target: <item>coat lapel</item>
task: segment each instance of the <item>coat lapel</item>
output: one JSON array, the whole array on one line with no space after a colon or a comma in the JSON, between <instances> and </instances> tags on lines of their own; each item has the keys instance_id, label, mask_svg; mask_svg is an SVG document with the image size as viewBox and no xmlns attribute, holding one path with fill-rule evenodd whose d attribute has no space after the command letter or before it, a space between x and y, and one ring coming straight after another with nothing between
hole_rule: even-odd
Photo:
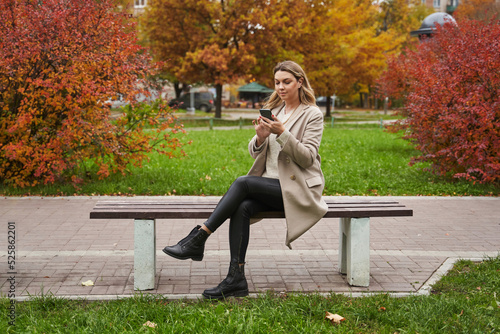
<instances>
[{"instance_id":1,"label":"coat lapel","mask_svg":"<svg viewBox=\"0 0 500 334\"><path fill-rule=\"evenodd\" d=\"M286 122L285 126L287 129L291 129L294 124L300 119L304 116L304 109L305 111L308 107L308 106L302 103L301 103L299 107L294 112L290 119ZM278 113L280 113L284 112L284 108L280 107L278 110Z\"/></svg>"}]
</instances>

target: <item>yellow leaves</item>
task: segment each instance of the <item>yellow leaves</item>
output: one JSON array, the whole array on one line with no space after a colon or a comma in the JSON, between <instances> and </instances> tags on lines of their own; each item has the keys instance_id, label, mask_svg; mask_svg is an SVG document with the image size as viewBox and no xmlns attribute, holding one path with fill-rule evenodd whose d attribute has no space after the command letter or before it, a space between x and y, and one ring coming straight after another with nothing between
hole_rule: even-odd
<instances>
[{"instance_id":1,"label":"yellow leaves","mask_svg":"<svg viewBox=\"0 0 500 334\"><path fill-rule=\"evenodd\" d=\"M465 0L460 2L460 6L459 6L454 14L454 16L460 19L465 19L465 18L481 20L488 20L495 16L498 11L498 7L494 8L496 7L495 1L489 0Z\"/></svg>"},{"instance_id":2,"label":"yellow leaves","mask_svg":"<svg viewBox=\"0 0 500 334\"><path fill-rule=\"evenodd\" d=\"M143 326L143 327L156 328L157 328L157 324L153 322L148 321L144 323Z\"/></svg>"},{"instance_id":3,"label":"yellow leaves","mask_svg":"<svg viewBox=\"0 0 500 334\"><path fill-rule=\"evenodd\" d=\"M316 24L307 36L295 42L294 49L308 55L304 59L304 64L310 74L311 84L320 95L345 94L353 93L353 89L361 84L367 87L371 86L385 67L386 52L393 49L400 39L389 38L389 34L380 31L378 22L380 14L375 5L368 1L361 1L355 2L347 0L339 0L332 4L323 5L322 11L316 13L316 19L322 24Z\"/></svg>"},{"instance_id":4,"label":"yellow leaves","mask_svg":"<svg viewBox=\"0 0 500 334\"><path fill-rule=\"evenodd\" d=\"M325 319L330 320L332 324L337 325L346 320L345 318L337 314L333 314L327 311L326 312Z\"/></svg>"},{"instance_id":5,"label":"yellow leaves","mask_svg":"<svg viewBox=\"0 0 500 334\"><path fill-rule=\"evenodd\" d=\"M205 177L204 178L200 178L200 181L205 181L203 180L211 181L212 179L209 175L205 175Z\"/></svg>"},{"instance_id":6,"label":"yellow leaves","mask_svg":"<svg viewBox=\"0 0 500 334\"><path fill-rule=\"evenodd\" d=\"M94 282L92 280L88 280L86 281L81 283L82 286L94 286Z\"/></svg>"}]
</instances>

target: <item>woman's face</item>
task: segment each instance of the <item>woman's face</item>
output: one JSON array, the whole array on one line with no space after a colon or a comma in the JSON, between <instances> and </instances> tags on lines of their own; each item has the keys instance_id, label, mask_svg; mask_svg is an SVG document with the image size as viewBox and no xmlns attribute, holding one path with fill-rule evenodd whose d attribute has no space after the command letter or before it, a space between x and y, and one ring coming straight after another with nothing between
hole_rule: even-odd
<instances>
[{"instance_id":1,"label":"woman's face","mask_svg":"<svg viewBox=\"0 0 500 334\"><path fill-rule=\"evenodd\" d=\"M299 97L299 89L301 85L301 80L299 81L290 73L286 71L277 71L275 74L275 89L278 94L283 101L288 102L296 101Z\"/></svg>"}]
</instances>

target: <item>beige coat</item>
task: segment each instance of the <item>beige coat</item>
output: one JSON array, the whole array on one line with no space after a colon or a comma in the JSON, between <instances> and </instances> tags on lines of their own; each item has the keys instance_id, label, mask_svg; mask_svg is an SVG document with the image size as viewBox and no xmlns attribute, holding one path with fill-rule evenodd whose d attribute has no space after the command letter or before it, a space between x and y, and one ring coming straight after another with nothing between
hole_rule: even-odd
<instances>
[{"instance_id":1,"label":"beige coat","mask_svg":"<svg viewBox=\"0 0 500 334\"><path fill-rule=\"evenodd\" d=\"M320 165L321 160L318 152L323 132L323 114L317 107L301 104L286 125L291 135L282 148L278 158L278 164L279 178L282 190L287 227L286 244L291 249L290 243L299 237L319 221L326 213L328 208L322 197L325 181ZM247 175L262 176L266 167L266 157L268 146L267 138L263 148L259 151L255 150L256 135L249 143L249 151L255 162ZM277 115L281 107L272 110L273 114Z\"/></svg>"}]
</instances>

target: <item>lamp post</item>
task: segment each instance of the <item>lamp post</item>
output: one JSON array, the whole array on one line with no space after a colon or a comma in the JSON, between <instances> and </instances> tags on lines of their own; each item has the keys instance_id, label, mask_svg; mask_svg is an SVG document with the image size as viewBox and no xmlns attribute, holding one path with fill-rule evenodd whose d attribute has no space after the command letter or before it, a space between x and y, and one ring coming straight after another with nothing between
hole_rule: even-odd
<instances>
[{"instance_id":1,"label":"lamp post","mask_svg":"<svg viewBox=\"0 0 500 334\"><path fill-rule=\"evenodd\" d=\"M187 109L187 114L189 115L193 115L195 114L195 110L194 93L192 90L192 85L187 86L189 87L190 101L190 105Z\"/></svg>"}]
</instances>

